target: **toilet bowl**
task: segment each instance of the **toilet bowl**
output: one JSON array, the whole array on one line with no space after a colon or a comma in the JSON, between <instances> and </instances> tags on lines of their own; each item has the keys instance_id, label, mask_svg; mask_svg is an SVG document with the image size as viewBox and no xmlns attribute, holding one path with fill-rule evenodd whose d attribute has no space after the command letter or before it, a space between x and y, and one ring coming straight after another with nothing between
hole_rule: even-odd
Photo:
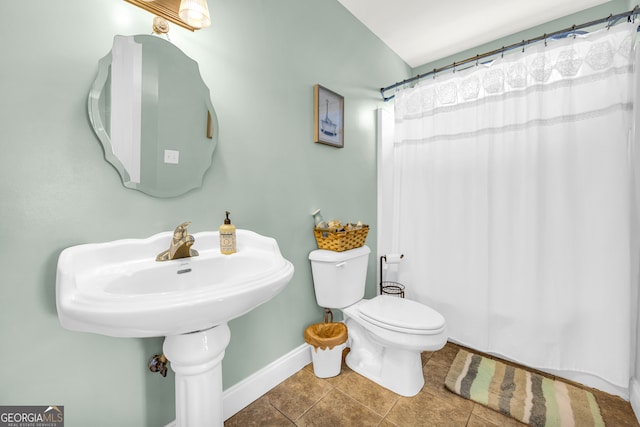
<instances>
[{"instance_id":1,"label":"toilet bowl","mask_svg":"<svg viewBox=\"0 0 640 427\"><path fill-rule=\"evenodd\" d=\"M445 319L441 314L426 305L406 299L385 295L380 295L369 300L363 299L370 248L363 247L341 252L317 250L310 253L316 299L321 307L342 310L348 330L348 343L350 350L345 362L351 369L390 390L404 396L415 396L424 385L421 356L421 352L439 350L445 345L447 337Z\"/></svg>"},{"instance_id":2,"label":"toilet bowl","mask_svg":"<svg viewBox=\"0 0 640 427\"><path fill-rule=\"evenodd\" d=\"M424 386L421 352L440 350L445 344L447 339L444 317L429 307L413 301L390 296L381 295L369 300L363 300L342 310L349 333L349 341L350 351L345 361L351 369L390 390L404 396L415 396ZM416 325L409 327L399 326L397 320L399 313L404 320L415 319ZM373 317L368 313L372 305L378 310Z\"/></svg>"}]
</instances>

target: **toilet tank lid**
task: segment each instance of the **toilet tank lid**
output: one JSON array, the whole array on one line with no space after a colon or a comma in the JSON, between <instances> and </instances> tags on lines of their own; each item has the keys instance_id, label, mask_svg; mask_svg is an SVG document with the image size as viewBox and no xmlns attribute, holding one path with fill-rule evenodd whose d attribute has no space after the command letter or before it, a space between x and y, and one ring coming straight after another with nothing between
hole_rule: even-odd
<instances>
[{"instance_id":1,"label":"toilet tank lid","mask_svg":"<svg viewBox=\"0 0 640 427\"><path fill-rule=\"evenodd\" d=\"M309 259L312 261L329 262L340 262L345 261L367 255L371 252L369 247L365 245L361 247L340 252L333 251L320 249L312 251L309 255Z\"/></svg>"}]
</instances>

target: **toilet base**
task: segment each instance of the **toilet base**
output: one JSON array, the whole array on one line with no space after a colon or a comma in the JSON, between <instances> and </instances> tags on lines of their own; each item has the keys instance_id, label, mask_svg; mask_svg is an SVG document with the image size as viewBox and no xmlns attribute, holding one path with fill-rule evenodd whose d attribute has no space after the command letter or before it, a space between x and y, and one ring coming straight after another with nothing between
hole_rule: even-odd
<instances>
[{"instance_id":1,"label":"toilet base","mask_svg":"<svg viewBox=\"0 0 640 427\"><path fill-rule=\"evenodd\" d=\"M348 319L350 350L345 361L348 367L357 373L402 396L411 397L417 395L424 385L421 355L420 351L402 349L383 346L372 341L366 336L367 332L352 319Z\"/></svg>"}]
</instances>

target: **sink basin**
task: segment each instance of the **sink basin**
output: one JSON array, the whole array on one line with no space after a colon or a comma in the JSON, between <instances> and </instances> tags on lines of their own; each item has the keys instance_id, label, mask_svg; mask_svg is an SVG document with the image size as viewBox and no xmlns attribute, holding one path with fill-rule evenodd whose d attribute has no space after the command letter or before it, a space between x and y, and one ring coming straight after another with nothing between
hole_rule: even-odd
<instances>
[{"instance_id":1,"label":"sink basin","mask_svg":"<svg viewBox=\"0 0 640 427\"><path fill-rule=\"evenodd\" d=\"M285 287L292 277L294 270L293 265L282 257L276 240L247 230L237 230L237 254L221 255L219 248L219 232L194 233L195 243L193 247L199 252L199 256L161 262L155 260L156 255L169 247L173 232L160 233L145 239L127 239L103 243L78 245L63 250L58 261L56 291L58 316L63 327L70 330L96 333L116 337L156 337L178 335L208 329L240 316L271 299Z\"/></svg>"}]
</instances>

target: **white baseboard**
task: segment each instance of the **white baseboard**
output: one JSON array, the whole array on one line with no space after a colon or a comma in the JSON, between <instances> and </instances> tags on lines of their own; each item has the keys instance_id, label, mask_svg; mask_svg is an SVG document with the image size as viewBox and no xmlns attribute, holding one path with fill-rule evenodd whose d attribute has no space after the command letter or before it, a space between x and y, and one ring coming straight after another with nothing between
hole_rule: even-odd
<instances>
[{"instance_id":1,"label":"white baseboard","mask_svg":"<svg viewBox=\"0 0 640 427\"><path fill-rule=\"evenodd\" d=\"M303 344L298 347L223 392L223 415L226 420L259 398L280 383L285 380L311 362L311 355L308 344ZM176 427L175 420L164 427Z\"/></svg>"},{"instance_id":2,"label":"white baseboard","mask_svg":"<svg viewBox=\"0 0 640 427\"><path fill-rule=\"evenodd\" d=\"M629 390L630 388L630 397L629 401L636 416L636 418L640 423L640 384L636 378L632 377L630 381Z\"/></svg>"},{"instance_id":3,"label":"white baseboard","mask_svg":"<svg viewBox=\"0 0 640 427\"><path fill-rule=\"evenodd\" d=\"M231 417L280 383L294 374L311 362L311 354L309 350L309 345L305 343L231 387L223 392L223 412L225 420Z\"/></svg>"}]
</instances>

